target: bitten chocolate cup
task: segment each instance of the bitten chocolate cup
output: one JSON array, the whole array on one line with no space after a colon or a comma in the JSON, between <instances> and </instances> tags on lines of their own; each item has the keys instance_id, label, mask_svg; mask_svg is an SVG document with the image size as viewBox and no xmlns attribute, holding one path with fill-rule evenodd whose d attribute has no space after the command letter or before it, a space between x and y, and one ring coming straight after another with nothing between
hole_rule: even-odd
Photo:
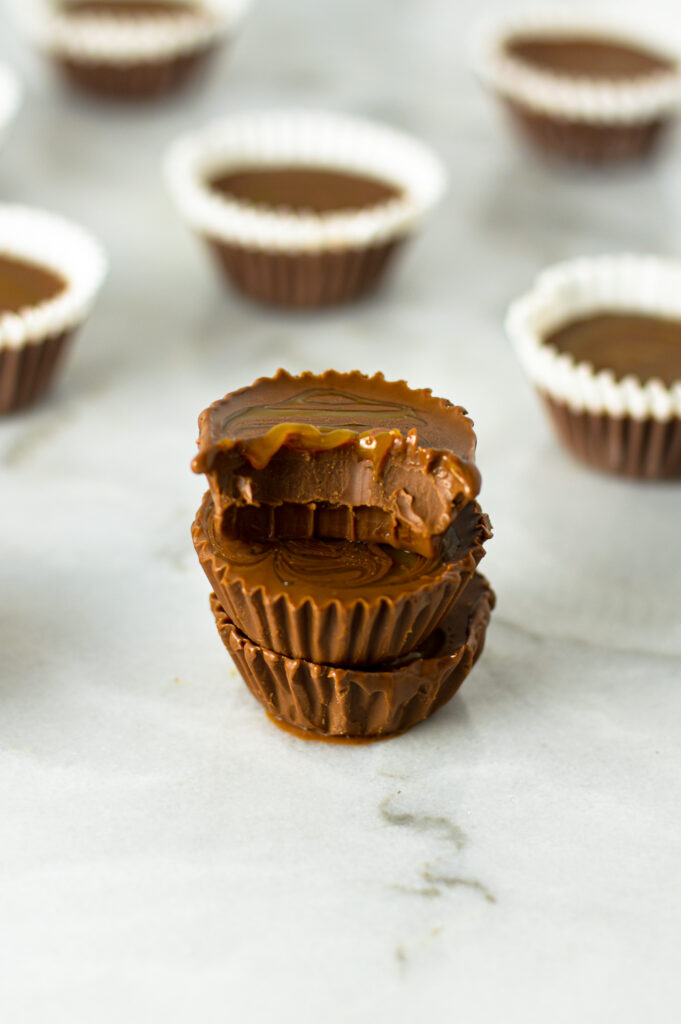
<instances>
[{"instance_id":1,"label":"bitten chocolate cup","mask_svg":"<svg viewBox=\"0 0 681 1024\"><path fill-rule=\"evenodd\" d=\"M0 205L0 413L16 411L34 403L48 390L63 362L74 334L87 317L106 274L106 258L100 245L83 229L53 214L20 206Z\"/></svg>"},{"instance_id":2,"label":"bitten chocolate cup","mask_svg":"<svg viewBox=\"0 0 681 1024\"><path fill-rule=\"evenodd\" d=\"M444 191L445 171L439 159L422 142L382 125L345 116L297 111L234 116L175 141L165 158L165 173L170 192L184 220L208 244L234 288L260 302L297 309L322 307L354 300L370 292L379 284L399 247L412 235Z\"/></svg>"},{"instance_id":3,"label":"bitten chocolate cup","mask_svg":"<svg viewBox=\"0 0 681 1024\"><path fill-rule=\"evenodd\" d=\"M48 55L66 78L79 89L96 95L125 100L143 100L166 93L186 83L234 33L250 5L251 0L31 0L14 0L17 17L37 46Z\"/></svg>"},{"instance_id":4,"label":"bitten chocolate cup","mask_svg":"<svg viewBox=\"0 0 681 1024\"><path fill-rule=\"evenodd\" d=\"M574 455L596 469L649 480L681 479L681 262L646 256L623 255L581 259L552 267L541 274L530 292L511 305L507 318L507 332L528 375L541 396L560 440Z\"/></svg>"},{"instance_id":5,"label":"bitten chocolate cup","mask_svg":"<svg viewBox=\"0 0 681 1024\"><path fill-rule=\"evenodd\" d=\"M238 670L251 692L270 714L284 722L319 736L330 737L380 738L402 733L432 715L457 692L483 650L487 626L495 602L494 595L485 578L477 573L461 598L434 632L421 644L418 653L399 662L365 670L316 664L303 660L287 658L256 645L235 628L214 594L211 603L220 635Z\"/></svg>"},{"instance_id":6,"label":"bitten chocolate cup","mask_svg":"<svg viewBox=\"0 0 681 1024\"><path fill-rule=\"evenodd\" d=\"M207 476L222 534L256 540L291 539L310 537L382 543L429 556L437 553L442 538L460 509L479 494L480 476L474 461L476 441L473 425L464 409L433 395L430 390L409 388L404 381L387 382L381 373L368 377L358 372L291 375L281 369L274 377L261 379L213 404L200 415L199 451L192 469Z\"/></svg>"},{"instance_id":7,"label":"bitten chocolate cup","mask_svg":"<svg viewBox=\"0 0 681 1024\"><path fill-rule=\"evenodd\" d=\"M681 104L681 53L672 49L662 32L651 32L649 25L629 25L624 18L564 9L556 11L521 13L489 21L478 31L474 45L474 66L481 80L500 98L522 136L536 148L549 155L579 162L607 163L645 156L654 148Z\"/></svg>"},{"instance_id":8,"label":"bitten chocolate cup","mask_svg":"<svg viewBox=\"0 0 681 1024\"><path fill-rule=\"evenodd\" d=\"M223 608L236 627L258 645L288 657L305 659L326 665L367 666L403 656L414 650L442 621L474 573L490 533L489 522L474 502L468 505L455 520L437 557L429 558L382 545L329 540L274 541L263 543L223 538L215 528L212 499L207 492L192 529L193 541L202 567Z\"/></svg>"}]
</instances>

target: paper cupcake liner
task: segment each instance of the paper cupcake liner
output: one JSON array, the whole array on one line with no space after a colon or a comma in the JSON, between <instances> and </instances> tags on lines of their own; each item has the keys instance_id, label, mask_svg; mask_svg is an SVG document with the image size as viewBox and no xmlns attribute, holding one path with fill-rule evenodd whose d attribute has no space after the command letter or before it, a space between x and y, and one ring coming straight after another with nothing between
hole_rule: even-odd
<instances>
[{"instance_id":1,"label":"paper cupcake liner","mask_svg":"<svg viewBox=\"0 0 681 1024\"><path fill-rule=\"evenodd\" d=\"M10 127L18 111L21 101L22 89L17 77L5 64L0 64L0 145L3 143Z\"/></svg>"},{"instance_id":2,"label":"paper cupcake liner","mask_svg":"<svg viewBox=\"0 0 681 1024\"><path fill-rule=\"evenodd\" d=\"M483 650L487 626L495 601L493 592L484 577L477 575L430 640L428 652L397 665L384 665L370 671L314 664L308 661L287 658L253 643L234 626L213 593L211 603L219 633L239 672L252 693L270 714L293 726L324 736L379 737L401 733L429 717L456 693Z\"/></svg>"},{"instance_id":3,"label":"paper cupcake liner","mask_svg":"<svg viewBox=\"0 0 681 1024\"><path fill-rule=\"evenodd\" d=\"M347 116L303 111L283 111L234 116L178 139L169 149L164 164L169 191L185 221L201 236L233 250L254 250L261 254L308 254L326 251L379 249L411 233L444 192L445 172L440 160L421 142L385 126ZM251 165L310 165L369 175L402 188L404 195L363 210L320 214L261 208L217 194L206 182L213 173ZM321 264L288 262L291 278L283 293L292 294L314 291L316 286L297 282L293 270L325 269ZM251 279L242 263L236 276L243 286ZM266 260L256 275L260 288L267 265ZM329 263L330 271L338 270L338 263ZM269 263L269 272L277 277L277 270Z\"/></svg>"},{"instance_id":4,"label":"paper cupcake liner","mask_svg":"<svg viewBox=\"0 0 681 1024\"><path fill-rule=\"evenodd\" d=\"M588 11L564 8L552 11L538 10L486 21L475 34L473 41L474 67L482 81L493 91L514 105L534 114L564 121L606 126L630 125L666 119L676 112L681 104L681 69L633 77L624 81L606 82L585 77L571 77L533 68L505 52L505 42L514 35L536 33L555 37L581 35L640 46L679 63L681 53L670 49L669 40L646 24L631 24L621 15L609 17L604 11L590 15Z\"/></svg>"},{"instance_id":5,"label":"paper cupcake liner","mask_svg":"<svg viewBox=\"0 0 681 1024\"><path fill-rule=\"evenodd\" d=\"M363 248L293 253L266 251L227 244L207 239L225 275L239 292L262 303L292 309L307 309L327 307L359 299L377 288L404 240L396 239Z\"/></svg>"},{"instance_id":6,"label":"paper cupcake liner","mask_svg":"<svg viewBox=\"0 0 681 1024\"><path fill-rule=\"evenodd\" d=\"M597 467L647 478L681 476L681 458L678 445L678 426L681 421L681 380L670 387L655 378L644 382L632 375L618 380L610 370L596 372L589 362L578 362L542 340L564 322L594 313L618 311L681 319L681 263L652 256L622 255L580 259L555 266L541 273L531 291L511 305L506 320L507 332L529 377L547 401L560 437L576 454Z\"/></svg>"},{"instance_id":7,"label":"paper cupcake liner","mask_svg":"<svg viewBox=\"0 0 681 1024\"><path fill-rule=\"evenodd\" d=\"M94 13L77 19L64 13L50 0L12 0L16 17L35 44L52 55L72 61L97 65L134 65L167 61L210 48L235 30L253 0L200 0L209 17L204 18L190 13L169 16L122 13L118 14Z\"/></svg>"},{"instance_id":8,"label":"paper cupcake liner","mask_svg":"<svg viewBox=\"0 0 681 1024\"><path fill-rule=\"evenodd\" d=\"M460 539L455 562L443 562L441 572L425 581L421 588L396 597L380 594L367 598L345 600L335 595L332 580L329 585L329 597L324 603L309 599L295 601L287 593L273 598L263 587L249 588L218 550L212 527L212 502L207 492L192 529L192 538L202 567L223 608L236 627L255 643L283 655L330 665L371 665L407 654L436 628L472 576L484 553L484 544L490 535L489 524L476 504L459 518Z\"/></svg>"},{"instance_id":9,"label":"paper cupcake liner","mask_svg":"<svg viewBox=\"0 0 681 1024\"><path fill-rule=\"evenodd\" d=\"M14 313L0 313L0 411L4 412L25 407L47 390L60 366L73 333L87 317L106 273L106 258L99 244L80 227L51 213L15 205L0 204L0 254L27 260L61 275L66 281L66 288L53 299Z\"/></svg>"}]
</instances>

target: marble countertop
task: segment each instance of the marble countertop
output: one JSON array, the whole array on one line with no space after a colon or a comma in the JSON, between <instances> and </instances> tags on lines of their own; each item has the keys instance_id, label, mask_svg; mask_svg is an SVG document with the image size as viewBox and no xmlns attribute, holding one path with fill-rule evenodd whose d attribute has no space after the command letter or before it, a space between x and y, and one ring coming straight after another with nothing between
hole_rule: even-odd
<instances>
[{"instance_id":1,"label":"marble countertop","mask_svg":"<svg viewBox=\"0 0 681 1024\"><path fill-rule=\"evenodd\" d=\"M677 255L681 248L681 136L649 167L599 174L546 167L515 145L465 67L465 35L480 6L468 0L259 0L233 51L203 88L173 102L142 111L98 106L63 91L2 23L0 55L21 70L28 95L0 161L0 194L68 214L93 229L111 252L112 273L67 372L48 402L0 423L0 922L2 1018L12 1024L142 1022L450 1022L670 1022L679 1020L681 725L681 490L675 486L641 486L594 475L559 450L502 333L504 309L544 264L580 254L629 249ZM410 380L467 406L477 423L484 506L496 527L483 567L499 596L484 657L458 697L431 721L397 740L361 748L302 743L272 727L231 668L211 619L207 588L188 533L204 484L190 473L198 412L213 399L281 365L293 370L356 367ZM187 127L223 112L289 104L329 107L383 118L429 139L450 164L452 185L446 202L376 300L328 314L301 316L267 313L228 294L166 198L157 165L167 141Z\"/></svg>"}]
</instances>

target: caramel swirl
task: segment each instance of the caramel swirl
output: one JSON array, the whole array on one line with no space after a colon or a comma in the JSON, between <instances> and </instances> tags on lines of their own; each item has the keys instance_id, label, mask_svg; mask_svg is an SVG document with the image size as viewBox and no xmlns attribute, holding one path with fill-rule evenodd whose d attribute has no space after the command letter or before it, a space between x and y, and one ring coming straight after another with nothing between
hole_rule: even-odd
<instances>
[{"instance_id":1,"label":"caramel swirl","mask_svg":"<svg viewBox=\"0 0 681 1024\"><path fill-rule=\"evenodd\" d=\"M345 430L350 436L387 428L398 429L404 434L418 425L425 426L427 421L424 415L413 408L401 403L387 401L336 389L310 388L276 402L272 402L264 406L253 406L234 413L222 420L221 429L223 437L238 436L246 440L265 434L275 426L315 426L322 434L332 431Z\"/></svg>"},{"instance_id":2,"label":"caramel swirl","mask_svg":"<svg viewBox=\"0 0 681 1024\"><path fill-rule=\"evenodd\" d=\"M286 592L294 599L309 597L321 600L333 595L341 595L345 598L375 597L377 592L390 596L421 588L427 580L441 575L459 539L451 530L446 554L429 557L379 544L331 540L310 539L266 542L249 542L215 535L211 515L209 524L212 544L229 565L231 574L236 575L252 590L260 586L272 597Z\"/></svg>"}]
</instances>

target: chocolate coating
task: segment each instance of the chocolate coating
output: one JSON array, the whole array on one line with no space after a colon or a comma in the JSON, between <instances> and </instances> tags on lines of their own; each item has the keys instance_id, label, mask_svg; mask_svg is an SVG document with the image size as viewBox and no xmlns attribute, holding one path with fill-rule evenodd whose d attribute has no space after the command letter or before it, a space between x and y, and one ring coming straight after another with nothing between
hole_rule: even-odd
<instances>
[{"instance_id":1,"label":"chocolate coating","mask_svg":"<svg viewBox=\"0 0 681 1024\"><path fill-rule=\"evenodd\" d=\"M382 542L427 555L434 554L458 507L478 494L481 480L474 463L475 435L464 410L425 391L413 391L403 382L387 382L380 373L370 379L357 372L346 374L329 371L319 377L307 373L295 378L281 370L274 378L263 378L215 403L200 416L199 453L192 465L195 471L207 474L215 506L227 532L235 527L235 508L254 508L253 520L262 519L262 506L310 505L354 510L339 534L335 532L344 517L313 517L314 536ZM307 528L308 516L287 517L294 530ZM240 515L240 528L248 531L247 516Z\"/></svg>"},{"instance_id":2,"label":"chocolate coating","mask_svg":"<svg viewBox=\"0 0 681 1024\"><path fill-rule=\"evenodd\" d=\"M212 500L207 493L191 532L200 562L222 606L237 627L259 645L285 655L327 664L372 664L408 653L438 625L471 577L484 552L483 545L490 534L488 522L474 502L466 506L447 533L439 555L430 558L380 545L313 539L259 543L223 537L216 525Z\"/></svg>"},{"instance_id":3,"label":"chocolate coating","mask_svg":"<svg viewBox=\"0 0 681 1024\"><path fill-rule=\"evenodd\" d=\"M519 35L509 38L504 47L509 55L537 70L548 71L561 76L588 78L598 80L617 81L675 70L677 65L671 60L636 44L585 36L542 36L537 34Z\"/></svg>"},{"instance_id":4,"label":"chocolate coating","mask_svg":"<svg viewBox=\"0 0 681 1024\"><path fill-rule=\"evenodd\" d=\"M269 208L288 208L299 212L308 211L320 214L369 208L400 197L403 191L393 184L362 174L319 167L284 166L240 168L209 178L210 187L231 199Z\"/></svg>"},{"instance_id":5,"label":"chocolate coating","mask_svg":"<svg viewBox=\"0 0 681 1024\"><path fill-rule=\"evenodd\" d=\"M429 717L456 693L483 649L486 630L494 603L494 595L484 577L476 575L453 608L424 644L423 649L400 663L383 664L370 670L328 666L287 658L258 646L236 629L213 594L211 602L220 635L249 689L271 715L298 728L312 731L322 737L385 737L401 733Z\"/></svg>"},{"instance_id":6,"label":"chocolate coating","mask_svg":"<svg viewBox=\"0 0 681 1024\"><path fill-rule=\"evenodd\" d=\"M11 312L16 313L54 298L66 289L66 281L61 276L35 263L0 254L0 313Z\"/></svg>"},{"instance_id":7,"label":"chocolate coating","mask_svg":"<svg viewBox=\"0 0 681 1024\"><path fill-rule=\"evenodd\" d=\"M568 322L546 336L544 341L559 351L570 355L578 362L589 362L596 371L611 370L618 380L632 374L645 382L653 377L670 387L681 380L681 320L632 313L608 312L581 318Z\"/></svg>"}]
</instances>

